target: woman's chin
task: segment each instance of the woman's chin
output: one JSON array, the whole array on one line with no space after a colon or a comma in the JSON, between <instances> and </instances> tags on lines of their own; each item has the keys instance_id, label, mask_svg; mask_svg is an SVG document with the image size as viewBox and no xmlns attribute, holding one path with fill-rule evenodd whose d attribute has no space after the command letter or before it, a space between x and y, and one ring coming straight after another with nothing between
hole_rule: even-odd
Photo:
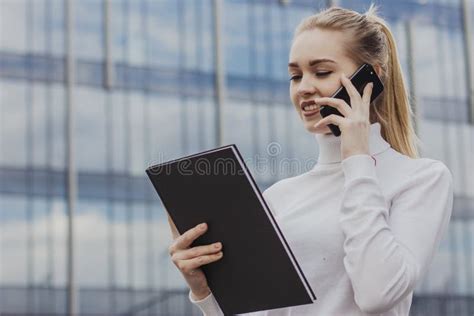
<instances>
[{"instance_id":1,"label":"woman's chin","mask_svg":"<svg viewBox=\"0 0 474 316\"><path fill-rule=\"evenodd\" d=\"M319 121L317 120L307 121L304 122L305 126L305 128L308 132L316 134L326 134L331 132L331 131L328 126L319 126L316 128L312 127Z\"/></svg>"},{"instance_id":2,"label":"woman's chin","mask_svg":"<svg viewBox=\"0 0 474 316\"><path fill-rule=\"evenodd\" d=\"M316 134L326 134L331 133L331 131L327 125L325 126L320 126L316 128L312 127L321 120L322 120L322 116L318 113L317 115L311 116L311 118L307 117L304 117L300 111L300 116L304 124L306 130L311 133Z\"/></svg>"}]
</instances>

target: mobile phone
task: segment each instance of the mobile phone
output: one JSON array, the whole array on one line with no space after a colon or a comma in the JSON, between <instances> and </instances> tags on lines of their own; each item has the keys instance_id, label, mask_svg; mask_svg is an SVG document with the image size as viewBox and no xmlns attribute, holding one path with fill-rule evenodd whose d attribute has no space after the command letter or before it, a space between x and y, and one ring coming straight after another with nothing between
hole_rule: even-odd
<instances>
[{"instance_id":1,"label":"mobile phone","mask_svg":"<svg viewBox=\"0 0 474 316\"><path fill-rule=\"evenodd\" d=\"M384 88L383 84L380 79L371 65L365 63L356 70L353 75L349 78L354 86L362 96L363 91L365 87L368 83L373 82L373 88L371 96L371 103L381 94ZM344 86L342 86L333 94L332 98L338 98L344 100L350 107L350 98ZM343 116L336 108L327 105L323 105L320 110L321 117L325 117L332 114ZM327 125L335 136L340 136L341 132L337 125L331 124Z\"/></svg>"}]
</instances>

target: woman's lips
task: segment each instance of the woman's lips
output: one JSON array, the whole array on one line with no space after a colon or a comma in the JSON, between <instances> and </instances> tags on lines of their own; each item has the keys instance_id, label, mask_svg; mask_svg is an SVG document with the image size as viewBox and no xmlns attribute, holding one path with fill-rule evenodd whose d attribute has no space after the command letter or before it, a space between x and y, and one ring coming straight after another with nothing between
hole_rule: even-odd
<instances>
[{"instance_id":1,"label":"woman's lips","mask_svg":"<svg viewBox=\"0 0 474 316\"><path fill-rule=\"evenodd\" d=\"M315 115L319 113L319 109L314 109L316 110L308 111L302 111L303 115L306 117L310 117Z\"/></svg>"}]
</instances>

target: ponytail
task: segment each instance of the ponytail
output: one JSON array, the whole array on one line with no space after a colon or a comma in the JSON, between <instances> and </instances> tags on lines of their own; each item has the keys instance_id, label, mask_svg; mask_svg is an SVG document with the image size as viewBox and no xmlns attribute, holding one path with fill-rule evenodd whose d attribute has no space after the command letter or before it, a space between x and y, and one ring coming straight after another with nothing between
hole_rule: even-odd
<instances>
[{"instance_id":1,"label":"ponytail","mask_svg":"<svg viewBox=\"0 0 474 316\"><path fill-rule=\"evenodd\" d=\"M373 23L378 25L385 36L387 49L387 56L384 79L384 91L371 112L371 121L378 122L381 124L382 135L387 142L397 151L413 158L418 158L419 156L417 145L421 143L415 132L412 122L415 118L414 114L410 105L405 82L399 60L396 44L392 33L386 23L380 18L375 15L375 9L372 4L368 11L365 15L367 19Z\"/></svg>"}]
</instances>

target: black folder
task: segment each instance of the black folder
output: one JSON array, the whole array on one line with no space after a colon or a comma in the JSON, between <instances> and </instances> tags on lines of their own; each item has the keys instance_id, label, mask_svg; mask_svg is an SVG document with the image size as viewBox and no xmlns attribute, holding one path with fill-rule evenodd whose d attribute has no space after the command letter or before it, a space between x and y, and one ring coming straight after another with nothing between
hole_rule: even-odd
<instances>
[{"instance_id":1,"label":"black folder","mask_svg":"<svg viewBox=\"0 0 474 316\"><path fill-rule=\"evenodd\" d=\"M219 261L202 266L210 288L225 315L237 314L313 303L316 298L262 195L235 144L231 144L153 166L146 171L166 210L181 234L203 222L208 223L208 231L193 242L192 247L209 244L220 241L224 255Z\"/></svg>"}]
</instances>

